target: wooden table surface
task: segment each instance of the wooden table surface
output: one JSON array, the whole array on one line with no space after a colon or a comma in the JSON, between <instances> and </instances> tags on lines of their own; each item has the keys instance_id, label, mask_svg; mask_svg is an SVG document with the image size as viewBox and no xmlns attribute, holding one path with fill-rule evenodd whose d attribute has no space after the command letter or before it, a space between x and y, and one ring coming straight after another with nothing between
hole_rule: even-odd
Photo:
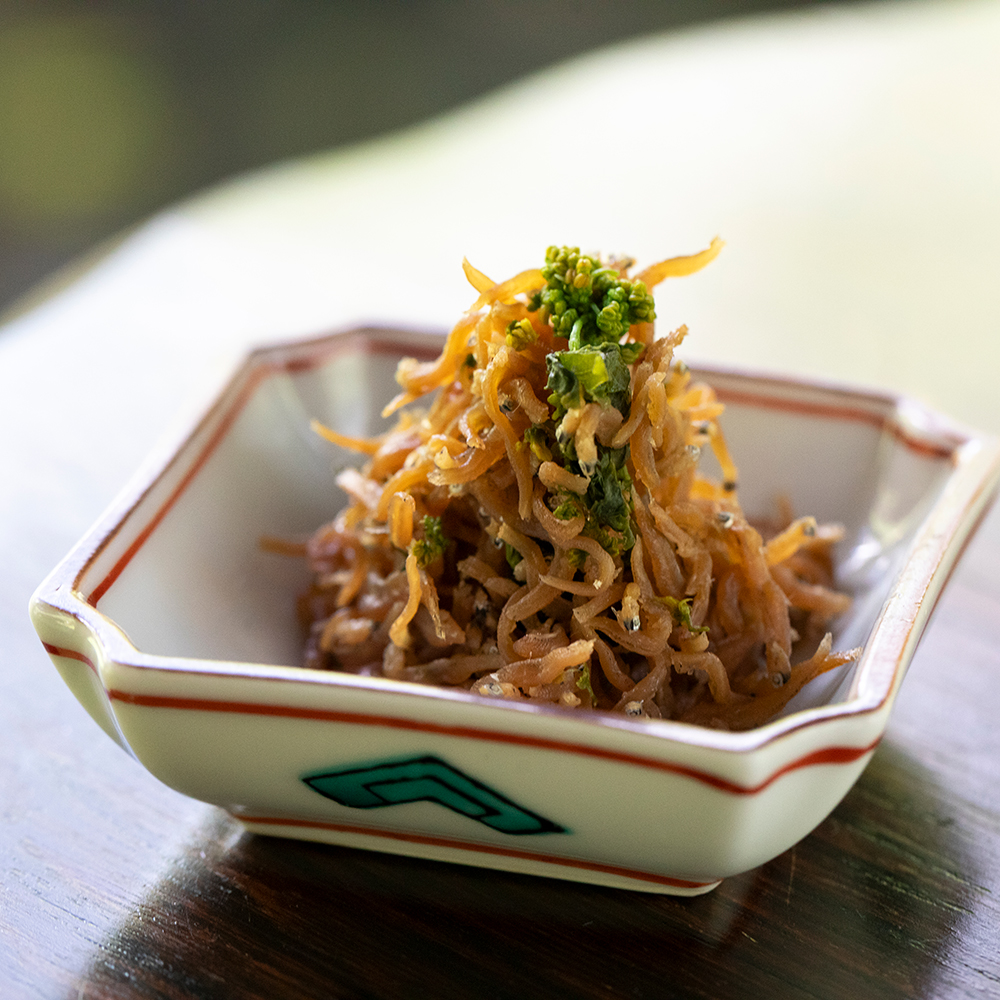
<instances>
[{"instance_id":1,"label":"wooden table surface","mask_svg":"<svg viewBox=\"0 0 1000 1000\"><path fill-rule=\"evenodd\" d=\"M554 240L632 251L643 260L696 249L719 231L730 245L714 269L675 287L657 310L666 322L689 321L693 356L891 386L996 432L1000 427L997 273L1000 269L999 18L994 3L946 3L798 15L650 40L583 61L401 137L242 180L151 221L9 318L0 338L0 998L331 997L1000 997L1000 510L988 515L959 565L913 661L885 737L861 779L831 816L792 850L694 900L655 896L248 835L226 814L164 788L97 728L68 692L33 634L25 610L30 593L111 499L160 434L249 344L372 319L444 326L468 303L458 266L464 252L498 279L533 263L539 248ZM537 179L501 150L575 99L612 115L623 94L635 93L649 132L647 153L618 179L639 209L559 217ZM559 175L564 201L586 203L594 178L578 172Z\"/></svg>"}]
</instances>

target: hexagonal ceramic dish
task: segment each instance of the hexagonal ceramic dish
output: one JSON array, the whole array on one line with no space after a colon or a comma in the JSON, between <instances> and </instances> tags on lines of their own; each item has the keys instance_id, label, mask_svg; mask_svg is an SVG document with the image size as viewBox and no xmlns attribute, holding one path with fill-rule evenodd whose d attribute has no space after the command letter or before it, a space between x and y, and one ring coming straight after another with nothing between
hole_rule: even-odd
<instances>
[{"instance_id":1,"label":"hexagonal ceramic dish","mask_svg":"<svg viewBox=\"0 0 1000 1000\"><path fill-rule=\"evenodd\" d=\"M255 350L188 434L154 458L32 598L32 615L38 634L70 689L104 730L168 786L227 810L252 831L656 892L696 894L776 856L810 832L849 790L879 742L904 671L950 569L997 487L1000 453L996 440L963 429L910 401L876 393L727 371L702 370L728 406L724 427L741 470L741 501L749 514L767 515L778 493L788 495L797 509L848 528L839 557L841 582L855 594L854 608L835 630L837 646L865 645L861 660L809 684L778 720L751 732L727 733L680 724L481 699L467 693L302 668L294 602L307 577L299 561L263 551L260 537L306 534L331 517L342 500L333 478L337 467L356 461L309 431L310 416L352 435L381 430L380 409L395 391L394 370L401 355L436 356L440 338L397 330L357 329L316 340Z\"/></svg>"}]
</instances>

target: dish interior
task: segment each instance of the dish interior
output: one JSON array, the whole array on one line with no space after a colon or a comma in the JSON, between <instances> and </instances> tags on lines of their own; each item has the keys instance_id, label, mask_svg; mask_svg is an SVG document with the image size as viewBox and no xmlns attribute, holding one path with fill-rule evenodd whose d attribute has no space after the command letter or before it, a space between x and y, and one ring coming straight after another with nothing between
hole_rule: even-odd
<instances>
[{"instance_id":1,"label":"dish interior","mask_svg":"<svg viewBox=\"0 0 1000 1000\"><path fill-rule=\"evenodd\" d=\"M264 551L262 537L302 539L334 515L346 500L334 481L338 469L363 462L364 457L338 448L309 430L314 417L348 435L376 434L388 426L379 413L397 391L394 372L400 356L434 357L441 341L426 336L382 331L362 331L294 348L257 352L188 440L114 530L78 581L78 589L121 628L140 651L158 656L298 666L303 639L295 616L295 600L308 581L303 560ZM842 648L864 643L899 572L920 525L946 485L957 440L928 423L922 410L910 410L889 398L732 373L707 371L696 373L713 384L728 408L722 423L740 472L740 499L749 517L774 518L779 497L787 497L795 512L842 524L847 533L837 552L840 583L854 595L854 606L834 627L835 646ZM819 679L801 693L785 711L844 700L851 687L851 667Z\"/></svg>"}]
</instances>

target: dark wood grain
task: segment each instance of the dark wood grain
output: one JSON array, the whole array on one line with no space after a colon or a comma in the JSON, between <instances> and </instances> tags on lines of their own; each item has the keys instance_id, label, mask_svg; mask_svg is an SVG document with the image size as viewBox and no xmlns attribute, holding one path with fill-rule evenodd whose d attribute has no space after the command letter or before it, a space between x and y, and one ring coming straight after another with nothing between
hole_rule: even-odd
<instances>
[{"instance_id":1,"label":"dark wood grain","mask_svg":"<svg viewBox=\"0 0 1000 1000\"><path fill-rule=\"evenodd\" d=\"M1000 513L989 515L955 575L910 669L887 735L861 779L831 816L795 848L758 870L727 880L709 896L682 900L247 835L228 815L163 788L100 732L72 699L32 634L24 609L31 588L71 542L72 522L51 537L10 543L2 579L0 703L0 856L4 859L0 904L0 998L246 998L530 997L741 997L866 998L986 996L1000 994L1000 796L996 780L1000 713ZM99 506L100 488L80 473L81 502Z\"/></svg>"}]
</instances>

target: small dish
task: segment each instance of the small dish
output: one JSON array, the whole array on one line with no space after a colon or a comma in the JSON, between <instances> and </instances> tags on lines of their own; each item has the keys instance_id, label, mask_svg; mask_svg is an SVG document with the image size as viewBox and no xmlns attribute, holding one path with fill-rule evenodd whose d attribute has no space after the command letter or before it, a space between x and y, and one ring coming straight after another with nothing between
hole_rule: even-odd
<instances>
[{"instance_id":1,"label":"small dish","mask_svg":"<svg viewBox=\"0 0 1000 1000\"><path fill-rule=\"evenodd\" d=\"M191 429L158 453L36 592L30 609L36 630L68 686L101 727L165 784L227 810L252 831L648 891L692 895L709 890L725 877L756 867L794 845L828 815L862 772L885 729L897 689L948 574L998 486L1000 447L995 439L964 429L912 401L880 393L718 369L699 369L727 405L723 426L741 469L741 502L750 515L767 516L780 494L799 512L842 523L848 531L838 557L840 581L854 594L854 607L835 628L836 647L863 645L861 660L815 680L769 725L741 733L481 698L462 692L303 668L294 600L307 581L301 561L264 551L261 537L306 535L332 516L341 501L334 472L357 459L309 431L311 416L352 436L378 431L400 356L436 357L440 337L398 330L364 328L254 351Z\"/></svg>"}]
</instances>

